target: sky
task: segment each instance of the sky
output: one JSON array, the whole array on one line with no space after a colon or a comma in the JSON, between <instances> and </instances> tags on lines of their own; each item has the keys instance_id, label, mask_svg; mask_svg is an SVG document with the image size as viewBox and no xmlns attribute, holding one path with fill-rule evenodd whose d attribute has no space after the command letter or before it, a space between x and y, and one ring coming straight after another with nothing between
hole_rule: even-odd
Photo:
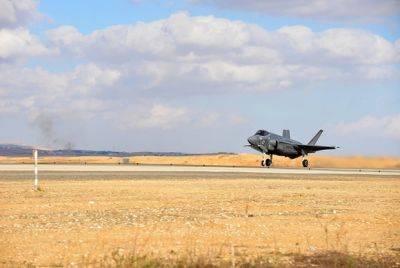
<instances>
[{"instance_id":1,"label":"sky","mask_svg":"<svg viewBox=\"0 0 400 268\"><path fill-rule=\"evenodd\" d=\"M320 128L325 131L317 144L341 146L338 150L321 153L331 155L389 155L400 156L400 1L396 0L290 0L280 1L258 0L170 0L166 1L138 0L72 0L68 1L0 0L0 143L13 143L40 146L46 148L73 148L102 150L182 152L195 153L220 152L252 152L244 146L247 138L261 128L277 133L290 128L292 138L307 143Z\"/></svg>"}]
</instances>

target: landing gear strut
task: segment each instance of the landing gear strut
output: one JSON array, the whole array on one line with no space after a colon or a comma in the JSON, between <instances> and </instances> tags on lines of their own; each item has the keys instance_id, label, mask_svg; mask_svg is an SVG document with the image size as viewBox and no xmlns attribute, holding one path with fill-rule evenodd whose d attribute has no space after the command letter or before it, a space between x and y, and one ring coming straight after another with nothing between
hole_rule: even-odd
<instances>
[{"instance_id":1,"label":"landing gear strut","mask_svg":"<svg viewBox=\"0 0 400 268\"><path fill-rule=\"evenodd\" d=\"M263 160L261 162L261 166L270 167L272 164L272 155L269 156L271 157L266 159L266 155L264 153L263 155Z\"/></svg>"}]
</instances>

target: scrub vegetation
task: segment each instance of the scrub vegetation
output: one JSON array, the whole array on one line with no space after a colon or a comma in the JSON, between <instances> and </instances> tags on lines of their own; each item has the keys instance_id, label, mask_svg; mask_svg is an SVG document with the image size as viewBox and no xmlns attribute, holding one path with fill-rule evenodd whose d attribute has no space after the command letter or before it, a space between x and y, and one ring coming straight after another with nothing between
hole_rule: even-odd
<instances>
[{"instance_id":1,"label":"scrub vegetation","mask_svg":"<svg viewBox=\"0 0 400 268\"><path fill-rule=\"evenodd\" d=\"M60 157L40 157L39 163L62 164L68 163L73 164L123 164L125 159L129 159L129 164L160 164L169 165L228 166L260 166L262 158L260 154L221 154L219 155L205 155L183 156L146 156L122 157L89 156L69 157L64 156ZM315 154L309 156L310 168L339 168L388 169L400 169L400 157L377 157L355 156L327 156ZM274 156L273 161L273 167L283 167L287 168L302 167L301 162L302 158L298 158L294 160L289 159L284 157ZM10 157L0 156L0 163L33 163L32 157Z\"/></svg>"},{"instance_id":2,"label":"scrub vegetation","mask_svg":"<svg viewBox=\"0 0 400 268\"><path fill-rule=\"evenodd\" d=\"M25 172L1 172L0 181L0 266L32 265L37 266L120 266L172 267L177 266L208 267L219 266L228 267L237 266L274 267L278 266L395 267L400 265L400 179L396 177L247 174L181 173L150 173L120 172L113 173L55 172L41 172L41 192L32 192L32 174Z\"/></svg>"}]
</instances>

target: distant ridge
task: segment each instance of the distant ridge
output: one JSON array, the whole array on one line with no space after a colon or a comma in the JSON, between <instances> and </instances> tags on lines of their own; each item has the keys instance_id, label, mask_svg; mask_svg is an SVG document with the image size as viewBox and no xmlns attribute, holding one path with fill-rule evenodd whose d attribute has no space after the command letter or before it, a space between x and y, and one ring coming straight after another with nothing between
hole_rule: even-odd
<instances>
[{"instance_id":1,"label":"distant ridge","mask_svg":"<svg viewBox=\"0 0 400 268\"><path fill-rule=\"evenodd\" d=\"M94 150L64 149L51 150L47 149L38 149L40 156L114 156L118 157L137 156L181 156L204 155L213 155L222 154L231 155L235 153L224 152L210 153L200 154L192 153L170 152L151 152L147 151L137 152L126 152L101 150L101 151ZM32 152L33 146L28 146L12 144L0 144L0 156L31 156Z\"/></svg>"}]
</instances>

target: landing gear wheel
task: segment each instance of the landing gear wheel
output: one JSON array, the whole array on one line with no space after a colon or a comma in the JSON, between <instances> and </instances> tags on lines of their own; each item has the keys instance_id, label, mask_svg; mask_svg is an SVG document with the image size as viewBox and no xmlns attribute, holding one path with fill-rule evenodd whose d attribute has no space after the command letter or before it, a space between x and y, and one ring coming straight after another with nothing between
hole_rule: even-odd
<instances>
[{"instance_id":1,"label":"landing gear wheel","mask_svg":"<svg viewBox=\"0 0 400 268\"><path fill-rule=\"evenodd\" d=\"M261 166L263 166L264 168L265 162L264 164L264 160L261 161Z\"/></svg>"},{"instance_id":2,"label":"landing gear wheel","mask_svg":"<svg viewBox=\"0 0 400 268\"><path fill-rule=\"evenodd\" d=\"M267 167L271 166L272 162L272 160L270 159L266 159L265 162L265 166L267 166Z\"/></svg>"},{"instance_id":3,"label":"landing gear wheel","mask_svg":"<svg viewBox=\"0 0 400 268\"><path fill-rule=\"evenodd\" d=\"M308 167L308 160L306 159L305 158L302 162L303 167Z\"/></svg>"}]
</instances>

